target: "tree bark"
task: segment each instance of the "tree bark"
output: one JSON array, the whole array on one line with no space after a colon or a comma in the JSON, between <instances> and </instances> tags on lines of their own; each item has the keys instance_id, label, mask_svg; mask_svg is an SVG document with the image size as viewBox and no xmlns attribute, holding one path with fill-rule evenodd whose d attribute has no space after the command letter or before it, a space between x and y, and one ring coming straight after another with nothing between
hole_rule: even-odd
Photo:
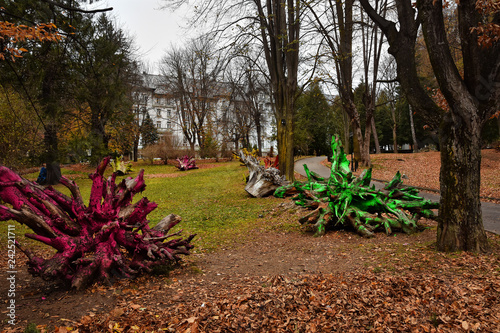
<instances>
[{"instance_id":1,"label":"tree bark","mask_svg":"<svg viewBox=\"0 0 500 333\"><path fill-rule=\"evenodd\" d=\"M440 127L441 169L440 175L441 193L441 204L437 243L438 249L445 251L467 250L475 252L488 250L488 244L482 221L481 204L479 195L480 191L481 131L483 126L487 119L481 119L480 105L476 96L471 93L455 65L446 39L441 1L426 0L420 4L419 10L422 14L424 37L427 45L433 49L429 56L434 71L442 92L450 106L449 112L444 116ZM464 62L468 61L467 52L472 52L476 58L464 73L476 72L477 61L481 58L476 54L477 44L464 49ZM463 12L464 7L469 6L468 10L475 12L475 8L470 6L472 2L464 1L459 5L459 13ZM465 80L469 79L473 82L478 79L465 74ZM472 34L467 28L467 37Z\"/></svg>"},{"instance_id":2,"label":"tree bark","mask_svg":"<svg viewBox=\"0 0 500 333\"><path fill-rule=\"evenodd\" d=\"M257 110L259 114L254 116L254 120L256 133L257 137L258 155L261 156L262 156L262 136L261 138L262 133L261 118L260 111L258 108L258 104L257 106Z\"/></svg>"},{"instance_id":3,"label":"tree bark","mask_svg":"<svg viewBox=\"0 0 500 333\"><path fill-rule=\"evenodd\" d=\"M414 153L418 152L419 147L418 146L418 142L416 138L415 128L414 126L413 113L411 105L409 105L409 109L410 125L411 132L413 143L413 151Z\"/></svg>"},{"instance_id":4,"label":"tree bark","mask_svg":"<svg viewBox=\"0 0 500 333\"><path fill-rule=\"evenodd\" d=\"M349 135L350 131L350 127L349 125L350 123L348 115L343 108L342 113L342 114L344 129L344 145L346 153L350 153L353 149L354 148L350 146L350 137Z\"/></svg>"},{"instance_id":5,"label":"tree bark","mask_svg":"<svg viewBox=\"0 0 500 333\"><path fill-rule=\"evenodd\" d=\"M377 132L376 129L375 120L372 116L371 124L374 141L375 151L376 154L380 154L381 153L380 149L380 145Z\"/></svg>"},{"instance_id":6,"label":"tree bark","mask_svg":"<svg viewBox=\"0 0 500 333\"><path fill-rule=\"evenodd\" d=\"M277 126L278 150L278 154L280 157L280 170L281 174L285 176L287 180L294 181L294 170L293 163L289 163L294 161L293 142L293 113L284 111L283 110L281 119Z\"/></svg>"},{"instance_id":7,"label":"tree bark","mask_svg":"<svg viewBox=\"0 0 500 333\"><path fill-rule=\"evenodd\" d=\"M480 182L481 146L480 131L477 127L471 134L464 126L458 128L452 124L457 120L453 120L451 115L447 115L441 126L440 140L441 152L440 188L441 192L440 208L437 235L437 250L448 252L460 250L465 250L475 252L484 252L488 250L487 237L483 227L481 205L479 196Z\"/></svg>"},{"instance_id":8,"label":"tree bark","mask_svg":"<svg viewBox=\"0 0 500 333\"><path fill-rule=\"evenodd\" d=\"M44 141L46 148L45 161L47 169L47 178L46 185L54 185L58 184L60 179L61 175L59 168L59 156L58 144L57 129L56 125L52 124L45 125Z\"/></svg>"},{"instance_id":9,"label":"tree bark","mask_svg":"<svg viewBox=\"0 0 500 333\"><path fill-rule=\"evenodd\" d=\"M394 153L398 153L397 133L397 123L396 116L395 107L393 103L390 103L391 115L393 123L392 125L393 145L393 151Z\"/></svg>"}]
</instances>

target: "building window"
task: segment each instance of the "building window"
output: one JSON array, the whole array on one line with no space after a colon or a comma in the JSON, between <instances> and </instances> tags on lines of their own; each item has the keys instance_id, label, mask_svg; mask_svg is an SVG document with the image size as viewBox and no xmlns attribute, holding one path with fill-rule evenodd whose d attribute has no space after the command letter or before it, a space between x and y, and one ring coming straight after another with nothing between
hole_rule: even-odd
<instances>
[{"instance_id":1,"label":"building window","mask_svg":"<svg viewBox=\"0 0 500 333\"><path fill-rule=\"evenodd\" d=\"M167 129L171 129L172 128L172 124L170 120L168 121L167 122Z\"/></svg>"},{"instance_id":2,"label":"building window","mask_svg":"<svg viewBox=\"0 0 500 333\"><path fill-rule=\"evenodd\" d=\"M156 126L159 130L161 127L161 121L157 121L156 124Z\"/></svg>"},{"instance_id":3,"label":"building window","mask_svg":"<svg viewBox=\"0 0 500 333\"><path fill-rule=\"evenodd\" d=\"M168 109L167 110L167 115L170 119L172 112L172 110Z\"/></svg>"},{"instance_id":4,"label":"building window","mask_svg":"<svg viewBox=\"0 0 500 333\"><path fill-rule=\"evenodd\" d=\"M161 109L157 109L156 117L157 115L157 117L161 117Z\"/></svg>"}]
</instances>

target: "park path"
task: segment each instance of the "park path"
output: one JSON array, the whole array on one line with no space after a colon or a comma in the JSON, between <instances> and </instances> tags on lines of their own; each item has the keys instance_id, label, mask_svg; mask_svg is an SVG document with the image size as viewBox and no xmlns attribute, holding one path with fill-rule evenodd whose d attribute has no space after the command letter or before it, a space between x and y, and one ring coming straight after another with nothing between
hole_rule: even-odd
<instances>
[{"instance_id":1,"label":"park path","mask_svg":"<svg viewBox=\"0 0 500 333\"><path fill-rule=\"evenodd\" d=\"M483 223L485 230L495 233L500 235L500 205L498 204L487 202L482 202L481 207L482 207ZM328 178L330 174L330 169L321 164L326 158L325 156L319 156L302 159L295 162L294 168L296 172L304 176L306 176L303 166L305 163L310 170L315 172L323 177ZM438 194L421 191L420 195L426 199L435 201L439 201L440 195ZM382 183L373 181L374 186L378 189L382 187Z\"/></svg>"}]
</instances>

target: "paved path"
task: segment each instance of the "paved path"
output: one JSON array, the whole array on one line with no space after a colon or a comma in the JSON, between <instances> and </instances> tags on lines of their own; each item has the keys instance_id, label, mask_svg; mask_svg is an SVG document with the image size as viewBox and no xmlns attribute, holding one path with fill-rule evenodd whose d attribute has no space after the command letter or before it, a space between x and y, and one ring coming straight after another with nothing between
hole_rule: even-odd
<instances>
[{"instance_id":1,"label":"paved path","mask_svg":"<svg viewBox=\"0 0 500 333\"><path fill-rule=\"evenodd\" d=\"M485 230L498 234L500 234L500 205L487 202L482 202L483 223ZM305 163L310 170L316 172L321 176L327 178L330 176L330 169L320 163L326 159L325 155L324 156L315 157L303 159L296 162L294 168L297 173L306 176L303 166ZM425 198L435 201L439 201L439 194L424 192L420 192L420 195ZM378 182L373 182L377 188L382 188L382 183Z\"/></svg>"}]
</instances>

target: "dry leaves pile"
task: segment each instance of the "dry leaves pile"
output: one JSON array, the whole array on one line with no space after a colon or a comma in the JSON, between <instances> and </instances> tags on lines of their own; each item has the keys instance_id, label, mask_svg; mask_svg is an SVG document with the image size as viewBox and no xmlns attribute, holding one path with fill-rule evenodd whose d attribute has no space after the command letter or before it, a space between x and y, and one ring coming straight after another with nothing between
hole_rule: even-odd
<instances>
[{"instance_id":1,"label":"dry leaves pile","mask_svg":"<svg viewBox=\"0 0 500 333\"><path fill-rule=\"evenodd\" d=\"M85 316L74 328L81 332L163 332L317 332L500 332L500 287L498 255L478 256L465 253L451 259L425 248L401 255L401 264L390 272L375 270L330 274L279 275L271 278L232 277L218 282L208 282L199 277L193 277L167 284L165 279L146 280L123 282L121 286L123 294L118 301L118 306L108 314Z\"/></svg>"},{"instance_id":2,"label":"dry leaves pile","mask_svg":"<svg viewBox=\"0 0 500 333\"><path fill-rule=\"evenodd\" d=\"M404 154L387 154L371 155L371 159L373 166L373 171L372 175L373 179L388 181L392 179L396 173L398 171L407 176L404 180L404 184L424 188L439 190L440 152L422 152L424 153ZM482 150L481 177L481 196L500 199L500 152L493 149ZM363 170L358 170L358 173Z\"/></svg>"}]
</instances>

